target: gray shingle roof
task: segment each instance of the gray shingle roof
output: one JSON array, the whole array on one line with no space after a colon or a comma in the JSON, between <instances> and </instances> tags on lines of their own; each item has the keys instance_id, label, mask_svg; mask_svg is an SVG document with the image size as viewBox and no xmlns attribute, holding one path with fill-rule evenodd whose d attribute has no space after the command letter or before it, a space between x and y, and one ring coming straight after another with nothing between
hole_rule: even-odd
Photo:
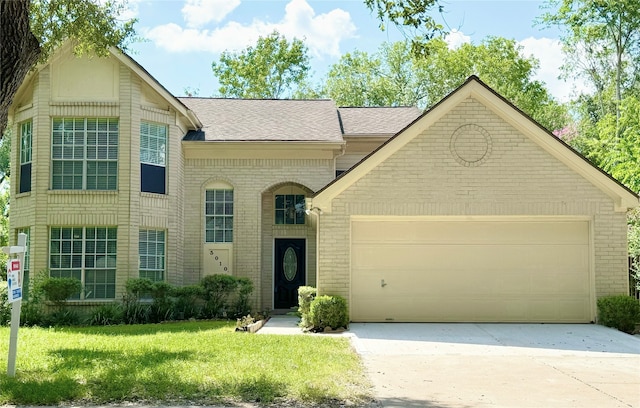
<instances>
[{"instance_id":1,"label":"gray shingle roof","mask_svg":"<svg viewBox=\"0 0 640 408\"><path fill-rule=\"evenodd\" d=\"M340 107L339 110L344 135L394 135L411 123L423 113L417 107Z\"/></svg>"},{"instance_id":2,"label":"gray shingle roof","mask_svg":"<svg viewBox=\"0 0 640 408\"><path fill-rule=\"evenodd\" d=\"M185 105L194 112L203 124L202 132L190 132L184 140L231 141L298 141L343 142L337 110L334 102L330 100L269 100L247 99L193 98L177 98Z\"/></svg>"}]
</instances>

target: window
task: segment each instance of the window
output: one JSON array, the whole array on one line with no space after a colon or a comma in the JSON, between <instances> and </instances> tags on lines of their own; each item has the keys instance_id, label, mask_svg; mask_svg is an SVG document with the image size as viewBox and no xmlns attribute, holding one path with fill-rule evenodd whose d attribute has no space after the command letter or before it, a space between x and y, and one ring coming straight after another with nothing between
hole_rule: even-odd
<instances>
[{"instance_id":1,"label":"window","mask_svg":"<svg viewBox=\"0 0 640 408\"><path fill-rule=\"evenodd\" d=\"M139 277L149 279L153 281L163 281L165 268L165 232L161 230L139 230Z\"/></svg>"},{"instance_id":2,"label":"window","mask_svg":"<svg viewBox=\"0 0 640 408\"><path fill-rule=\"evenodd\" d=\"M85 190L117 190L118 127L118 119L92 118L87 119L77 118L57 118L53 120L52 145L52 189Z\"/></svg>"},{"instance_id":3,"label":"window","mask_svg":"<svg viewBox=\"0 0 640 408\"><path fill-rule=\"evenodd\" d=\"M117 228L109 227L51 227L50 232L50 254L49 265L51 277L66 277L79 279L83 284L83 293L75 299L115 299L116 267L117 239Z\"/></svg>"},{"instance_id":4,"label":"window","mask_svg":"<svg viewBox=\"0 0 640 408\"><path fill-rule=\"evenodd\" d=\"M166 156L167 126L152 123L142 122L140 130L140 151L141 173L141 191L160 194L166 194Z\"/></svg>"},{"instance_id":5,"label":"window","mask_svg":"<svg viewBox=\"0 0 640 408\"><path fill-rule=\"evenodd\" d=\"M305 224L305 195L275 195L275 224Z\"/></svg>"},{"instance_id":6,"label":"window","mask_svg":"<svg viewBox=\"0 0 640 408\"><path fill-rule=\"evenodd\" d=\"M233 190L227 189L216 189L214 190L206 190L205 197L205 241L215 243L228 243L233 242Z\"/></svg>"},{"instance_id":7,"label":"window","mask_svg":"<svg viewBox=\"0 0 640 408\"><path fill-rule=\"evenodd\" d=\"M21 228L16 230L16 243L17 241L17 234L23 233L27 235L26 244L26 250L24 255L23 274L23 281L22 285L23 295L23 299L28 299L29 293L29 283L30 261L30 228Z\"/></svg>"},{"instance_id":8,"label":"window","mask_svg":"<svg viewBox=\"0 0 640 408\"><path fill-rule=\"evenodd\" d=\"M20 160L19 183L19 192L22 193L31 191L31 180L32 158L32 121L21 123L20 130Z\"/></svg>"}]
</instances>

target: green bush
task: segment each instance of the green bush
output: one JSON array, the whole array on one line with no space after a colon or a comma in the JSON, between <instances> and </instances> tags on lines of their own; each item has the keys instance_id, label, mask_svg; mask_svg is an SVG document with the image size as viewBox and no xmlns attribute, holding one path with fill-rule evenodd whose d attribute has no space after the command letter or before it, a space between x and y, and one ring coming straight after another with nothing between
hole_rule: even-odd
<instances>
[{"instance_id":1,"label":"green bush","mask_svg":"<svg viewBox=\"0 0 640 408\"><path fill-rule=\"evenodd\" d=\"M110 304L101 305L93 310L88 322L91 325L98 325L102 326L111 325L115 325L123 323L124 318L122 305L115 303L108 303Z\"/></svg>"},{"instance_id":2,"label":"green bush","mask_svg":"<svg viewBox=\"0 0 640 408\"><path fill-rule=\"evenodd\" d=\"M330 296L325 295L321 296L317 296L310 304L309 321L314 331L320 331L328 327L335 330L342 327L347 328L349 319L348 314L347 303L345 299L339 296Z\"/></svg>"},{"instance_id":3,"label":"green bush","mask_svg":"<svg viewBox=\"0 0 640 408\"><path fill-rule=\"evenodd\" d=\"M75 310L61 309L53 312L45 316L42 325L45 326L76 326L81 324L82 320L79 314Z\"/></svg>"},{"instance_id":4,"label":"green bush","mask_svg":"<svg viewBox=\"0 0 640 408\"><path fill-rule=\"evenodd\" d=\"M230 306L230 317L239 318L250 314L251 312L250 296L253 291L253 282L249 279L245 277L236 278L236 294L235 299Z\"/></svg>"},{"instance_id":5,"label":"green bush","mask_svg":"<svg viewBox=\"0 0 640 408\"><path fill-rule=\"evenodd\" d=\"M21 312L21 324L25 326L44 326L46 317L43 304L45 296L42 286L49 279L49 271L46 269L41 270L32 277L31 284L27 299L23 301Z\"/></svg>"},{"instance_id":6,"label":"green bush","mask_svg":"<svg viewBox=\"0 0 640 408\"><path fill-rule=\"evenodd\" d=\"M164 281L160 281L156 282L153 282L151 289L151 296L153 300L149 312L149 321L153 323L160 323L158 322L173 320L174 314L172 295L173 293L173 286Z\"/></svg>"},{"instance_id":7,"label":"green bush","mask_svg":"<svg viewBox=\"0 0 640 408\"><path fill-rule=\"evenodd\" d=\"M151 297L153 290L154 283L152 280L145 278L131 278L126 281L125 286L126 294L136 299L147 299Z\"/></svg>"},{"instance_id":8,"label":"green bush","mask_svg":"<svg viewBox=\"0 0 640 408\"><path fill-rule=\"evenodd\" d=\"M173 293L175 300L173 305L174 309L174 314L176 319L189 319L198 317L200 314L202 299L204 291L202 286L198 285L190 285L192 286L178 287L174 288Z\"/></svg>"},{"instance_id":9,"label":"green bush","mask_svg":"<svg viewBox=\"0 0 640 408\"><path fill-rule=\"evenodd\" d=\"M203 313L204 317L210 318L223 317L228 306L228 299L237 287L237 280L234 276L221 274L215 274L204 277L201 282L204 292L205 305L203 309Z\"/></svg>"},{"instance_id":10,"label":"green bush","mask_svg":"<svg viewBox=\"0 0 640 408\"><path fill-rule=\"evenodd\" d=\"M73 278L53 278L49 277L40 283L40 287L43 292L45 298L60 308L64 307L66 301L73 296L81 294L82 285L80 280Z\"/></svg>"},{"instance_id":11,"label":"green bush","mask_svg":"<svg viewBox=\"0 0 640 408\"><path fill-rule=\"evenodd\" d=\"M142 324L149 323L150 308L150 304L144 304L140 303L138 299L133 296L129 294L124 296L122 304L123 320L124 324Z\"/></svg>"},{"instance_id":12,"label":"green bush","mask_svg":"<svg viewBox=\"0 0 640 408\"><path fill-rule=\"evenodd\" d=\"M0 325L8 325L11 320L11 315L12 305L8 301L8 290L6 285L0 283Z\"/></svg>"},{"instance_id":13,"label":"green bush","mask_svg":"<svg viewBox=\"0 0 640 408\"><path fill-rule=\"evenodd\" d=\"M640 322L640 302L632 297L624 295L600 297L597 302L598 312L598 322L605 326L616 328L621 331L631 334L634 332L636 324Z\"/></svg>"},{"instance_id":14,"label":"green bush","mask_svg":"<svg viewBox=\"0 0 640 408\"><path fill-rule=\"evenodd\" d=\"M20 321L22 326L45 326L46 315L44 311L41 303L31 300L22 303L21 313L21 317Z\"/></svg>"},{"instance_id":15,"label":"green bush","mask_svg":"<svg viewBox=\"0 0 640 408\"><path fill-rule=\"evenodd\" d=\"M309 328L312 326L309 320L310 305L315 298L317 294L317 289L313 287L309 286L302 286L298 288L298 312L301 318L300 326L307 328Z\"/></svg>"}]
</instances>

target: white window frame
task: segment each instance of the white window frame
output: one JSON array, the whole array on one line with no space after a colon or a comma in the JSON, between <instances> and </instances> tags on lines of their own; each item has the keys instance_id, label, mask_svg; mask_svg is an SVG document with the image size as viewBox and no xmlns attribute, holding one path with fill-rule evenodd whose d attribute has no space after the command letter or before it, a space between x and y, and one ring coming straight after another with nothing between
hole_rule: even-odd
<instances>
[{"instance_id":1,"label":"white window frame","mask_svg":"<svg viewBox=\"0 0 640 408\"><path fill-rule=\"evenodd\" d=\"M205 243L233 243L234 218L233 214L234 200L234 189L227 189L216 188L205 190Z\"/></svg>"},{"instance_id":2,"label":"white window frame","mask_svg":"<svg viewBox=\"0 0 640 408\"><path fill-rule=\"evenodd\" d=\"M69 277L79 279L82 283L82 291L80 296L74 299L91 300L114 299L116 290L117 227L107 226L69 227L59 226L51 226L49 230L49 272L51 277ZM97 297L97 286L104 286L105 296ZM57 266L52 262L54 257L58 257ZM89 282L88 275L94 275L93 281ZM58 246L58 252L54 252L56 242ZM68 230L71 234L65 234L63 230ZM99 249L104 245L104 250ZM102 277L97 275L102 272ZM100 234L101 230L105 234Z\"/></svg>"},{"instance_id":3,"label":"white window frame","mask_svg":"<svg viewBox=\"0 0 640 408\"><path fill-rule=\"evenodd\" d=\"M139 229L139 277L149 279L153 281L165 281L166 261L166 231L155 229ZM161 249L161 253L159 253L158 249Z\"/></svg>"},{"instance_id":4,"label":"white window frame","mask_svg":"<svg viewBox=\"0 0 640 408\"><path fill-rule=\"evenodd\" d=\"M118 180L119 121L117 118L52 118L51 158L51 189L56 190L86 190L113 191L117 190ZM98 188L101 184L100 179L105 180L104 188ZM90 182L90 178L95 178L95 182ZM72 183L67 184L70 178Z\"/></svg>"},{"instance_id":5,"label":"white window frame","mask_svg":"<svg viewBox=\"0 0 640 408\"><path fill-rule=\"evenodd\" d=\"M142 120L140 130L140 163L166 167L166 155L167 151L166 147L167 143L167 134L168 130L166 125Z\"/></svg>"}]
</instances>

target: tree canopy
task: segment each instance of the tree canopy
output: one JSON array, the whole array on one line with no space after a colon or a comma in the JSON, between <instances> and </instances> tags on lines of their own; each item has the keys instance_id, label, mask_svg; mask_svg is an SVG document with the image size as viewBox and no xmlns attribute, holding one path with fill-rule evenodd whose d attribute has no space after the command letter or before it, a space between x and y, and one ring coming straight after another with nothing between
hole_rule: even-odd
<instances>
[{"instance_id":1,"label":"tree canopy","mask_svg":"<svg viewBox=\"0 0 640 408\"><path fill-rule=\"evenodd\" d=\"M322 93L335 100L338 105L363 106L385 106L414 105L424 108L435 104L460 85L470 76L475 74L509 100L550 130L564 129L569 120L567 108L554 100L542 82L532 79L538 67L538 61L532 57L524 57L515 41L497 37L489 37L478 45L464 44L456 49L450 49L443 39L435 38L425 45L430 49L426 55L416 55L407 41L382 45L377 53L373 54L357 51L346 54L330 68Z\"/></svg>"},{"instance_id":2,"label":"tree canopy","mask_svg":"<svg viewBox=\"0 0 640 408\"><path fill-rule=\"evenodd\" d=\"M5 131L9 108L17 91L28 73L38 62L46 60L52 51L63 42L70 39L74 41L74 52L81 54L90 52L104 56L109 46L118 46L124 49L135 36L134 26L136 19L122 20L121 13L125 9L127 0L115 0L103 2L88 0L0 0L0 136Z\"/></svg>"},{"instance_id":3,"label":"tree canopy","mask_svg":"<svg viewBox=\"0 0 640 408\"><path fill-rule=\"evenodd\" d=\"M259 38L255 46L249 46L238 53L225 51L221 55L219 61L212 64L212 69L220 84L219 92L222 97L250 98L280 98L286 96L292 96L300 86L304 86L310 69L308 49L302 40L296 39L290 42L282 35L275 31L268 36Z\"/></svg>"},{"instance_id":4,"label":"tree canopy","mask_svg":"<svg viewBox=\"0 0 640 408\"><path fill-rule=\"evenodd\" d=\"M441 15L444 10L443 4L438 0L364 0L365 5L372 11L375 12L380 22L379 26L381 30L385 30L388 23L394 24L405 36L411 43L412 52L416 55L423 55L427 54L429 49L424 45L432 39L444 34L444 27L433 18L432 14L436 9Z\"/></svg>"},{"instance_id":5,"label":"tree canopy","mask_svg":"<svg viewBox=\"0 0 640 408\"><path fill-rule=\"evenodd\" d=\"M608 90L614 90L614 109L618 110L618 105L624 96L624 92L635 82L640 74L640 3L636 0L549 0L546 5L547 12L542 15L540 22L547 25L556 25L566 33L562 39L567 59L564 68L567 75L587 79L593 87L597 97L603 97ZM606 104L601 104L602 113L606 113ZM600 98L601 103L605 99Z\"/></svg>"}]
</instances>

